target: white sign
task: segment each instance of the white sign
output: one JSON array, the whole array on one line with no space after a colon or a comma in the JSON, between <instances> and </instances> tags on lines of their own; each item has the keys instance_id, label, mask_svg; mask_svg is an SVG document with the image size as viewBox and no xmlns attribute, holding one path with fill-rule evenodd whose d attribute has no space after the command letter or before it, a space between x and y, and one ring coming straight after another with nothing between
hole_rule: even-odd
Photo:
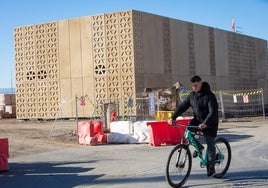
<instances>
[{"instance_id":1,"label":"white sign","mask_svg":"<svg viewBox=\"0 0 268 188\"><path fill-rule=\"evenodd\" d=\"M245 103L249 103L249 100L248 95L244 95L243 98L243 102Z\"/></svg>"},{"instance_id":2,"label":"white sign","mask_svg":"<svg viewBox=\"0 0 268 188\"><path fill-rule=\"evenodd\" d=\"M148 94L148 98L149 102L148 101L149 105L149 115L155 115L155 97L154 92L153 94L152 92Z\"/></svg>"},{"instance_id":3,"label":"white sign","mask_svg":"<svg viewBox=\"0 0 268 188\"><path fill-rule=\"evenodd\" d=\"M237 103L237 96L235 95L233 95L233 99L234 103Z\"/></svg>"}]
</instances>

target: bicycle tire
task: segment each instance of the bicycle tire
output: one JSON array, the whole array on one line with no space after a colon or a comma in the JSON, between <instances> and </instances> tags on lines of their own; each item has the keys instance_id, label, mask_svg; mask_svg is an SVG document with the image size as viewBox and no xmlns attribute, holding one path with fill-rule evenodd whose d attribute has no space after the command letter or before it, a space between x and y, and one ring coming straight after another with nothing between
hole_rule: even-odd
<instances>
[{"instance_id":1,"label":"bicycle tire","mask_svg":"<svg viewBox=\"0 0 268 188\"><path fill-rule=\"evenodd\" d=\"M216 174L212 177L216 178L220 178L225 175L229 168L231 161L231 148L229 143L225 138L221 137L220 137L215 140L216 148L216 157L215 166ZM216 158L218 157L219 159Z\"/></svg>"},{"instance_id":2,"label":"bicycle tire","mask_svg":"<svg viewBox=\"0 0 268 188\"><path fill-rule=\"evenodd\" d=\"M167 181L171 187L178 188L185 184L190 174L192 165L192 159L190 150L188 146L189 145L179 144L174 147L169 154L166 166L166 176L165 176Z\"/></svg>"}]
</instances>

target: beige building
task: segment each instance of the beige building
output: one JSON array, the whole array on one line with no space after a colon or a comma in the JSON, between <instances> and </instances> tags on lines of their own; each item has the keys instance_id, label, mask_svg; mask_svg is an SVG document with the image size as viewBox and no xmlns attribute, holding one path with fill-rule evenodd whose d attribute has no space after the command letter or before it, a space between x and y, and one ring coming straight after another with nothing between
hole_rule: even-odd
<instances>
[{"instance_id":1,"label":"beige building","mask_svg":"<svg viewBox=\"0 0 268 188\"><path fill-rule=\"evenodd\" d=\"M214 90L225 89L239 89L264 88L265 100L268 104L268 66L267 41L265 40L227 31L138 11L130 10L57 21L27 26L18 27L14 29L15 52L17 119L53 119L58 116L65 118L71 118L76 116L76 100L78 104L78 117L102 116L104 104L116 103L119 115L136 115L137 111L136 104L136 99L141 97L144 88L160 88L169 87L178 80L187 87L190 77L194 74L199 74L205 80L209 82ZM132 109L129 103L129 96L134 101ZM81 105L85 99L85 106Z\"/></svg>"}]
</instances>

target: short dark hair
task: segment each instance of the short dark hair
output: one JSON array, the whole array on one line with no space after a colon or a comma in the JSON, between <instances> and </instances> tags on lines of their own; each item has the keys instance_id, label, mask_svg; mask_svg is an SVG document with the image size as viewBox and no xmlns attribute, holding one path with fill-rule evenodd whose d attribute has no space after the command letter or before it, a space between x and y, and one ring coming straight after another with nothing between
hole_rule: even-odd
<instances>
[{"instance_id":1,"label":"short dark hair","mask_svg":"<svg viewBox=\"0 0 268 188\"><path fill-rule=\"evenodd\" d=\"M196 75L192 77L191 80L192 83L196 82L200 82L201 81L201 77L197 75Z\"/></svg>"}]
</instances>

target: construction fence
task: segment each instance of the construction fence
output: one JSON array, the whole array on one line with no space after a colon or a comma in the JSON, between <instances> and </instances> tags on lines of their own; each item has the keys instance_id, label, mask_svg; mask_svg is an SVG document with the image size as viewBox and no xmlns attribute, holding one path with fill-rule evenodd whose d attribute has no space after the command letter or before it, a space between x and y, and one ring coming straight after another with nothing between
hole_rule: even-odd
<instances>
[{"instance_id":1,"label":"construction fence","mask_svg":"<svg viewBox=\"0 0 268 188\"><path fill-rule=\"evenodd\" d=\"M177 105L179 104L189 95L190 91L179 91L179 95L174 95L174 93L159 89L158 91L149 92L145 96L144 93L135 95L141 97L132 98L132 95L126 95L122 98L114 100L110 99L103 99L101 103L97 101L91 101L86 97L83 96L79 97L74 97L78 100L70 100L71 103L75 102L77 106L84 106L88 109L87 105L95 107L89 118L93 119L98 118L102 119L108 125L110 121L119 120L137 121L142 120L159 120L157 121L167 120L172 114ZM222 119L232 118L253 117L261 116L265 117L264 99L263 94L263 89L242 90L229 90L213 91L217 98L219 106L219 114ZM192 116L193 114L190 107L182 116ZM61 108L59 108L59 111L55 119L61 118ZM76 111L77 117L81 117L80 110Z\"/></svg>"},{"instance_id":2,"label":"construction fence","mask_svg":"<svg viewBox=\"0 0 268 188\"><path fill-rule=\"evenodd\" d=\"M265 117L265 111L263 91L261 87L260 89L240 90L231 90L213 91L217 98L219 106L219 114L222 119L231 118L254 117L261 116ZM164 111L159 108L161 105L172 106L172 100L168 98L164 99L166 100L154 98L154 101L152 105L152 99L149 97L145 98L137 99L136 104L137 112L141 112L136 115L141 119L147 119L153 116L158 120L164 120L170 117L173 111ZM189 95L190 91L185 91L179 94L179 99L181 103L188 95ZM193 115L193 114L190 108L182 115L189 116Z\"/></svg>"},{"instance_id":3,"label":"construction fence","mask_svg":"<svg viewBox=\"0 0 268 188\"><path fill-rule=\"evenodd\" d=\"M235 90L223 91L215 92L216 95L218 99L219 107L220 112L223 119L228 118L252 117L255 116L264 116L265 118L265 110L264 101L263 90L261 87L260 89L244 90Z\"/></svg>"}]
</instances>

